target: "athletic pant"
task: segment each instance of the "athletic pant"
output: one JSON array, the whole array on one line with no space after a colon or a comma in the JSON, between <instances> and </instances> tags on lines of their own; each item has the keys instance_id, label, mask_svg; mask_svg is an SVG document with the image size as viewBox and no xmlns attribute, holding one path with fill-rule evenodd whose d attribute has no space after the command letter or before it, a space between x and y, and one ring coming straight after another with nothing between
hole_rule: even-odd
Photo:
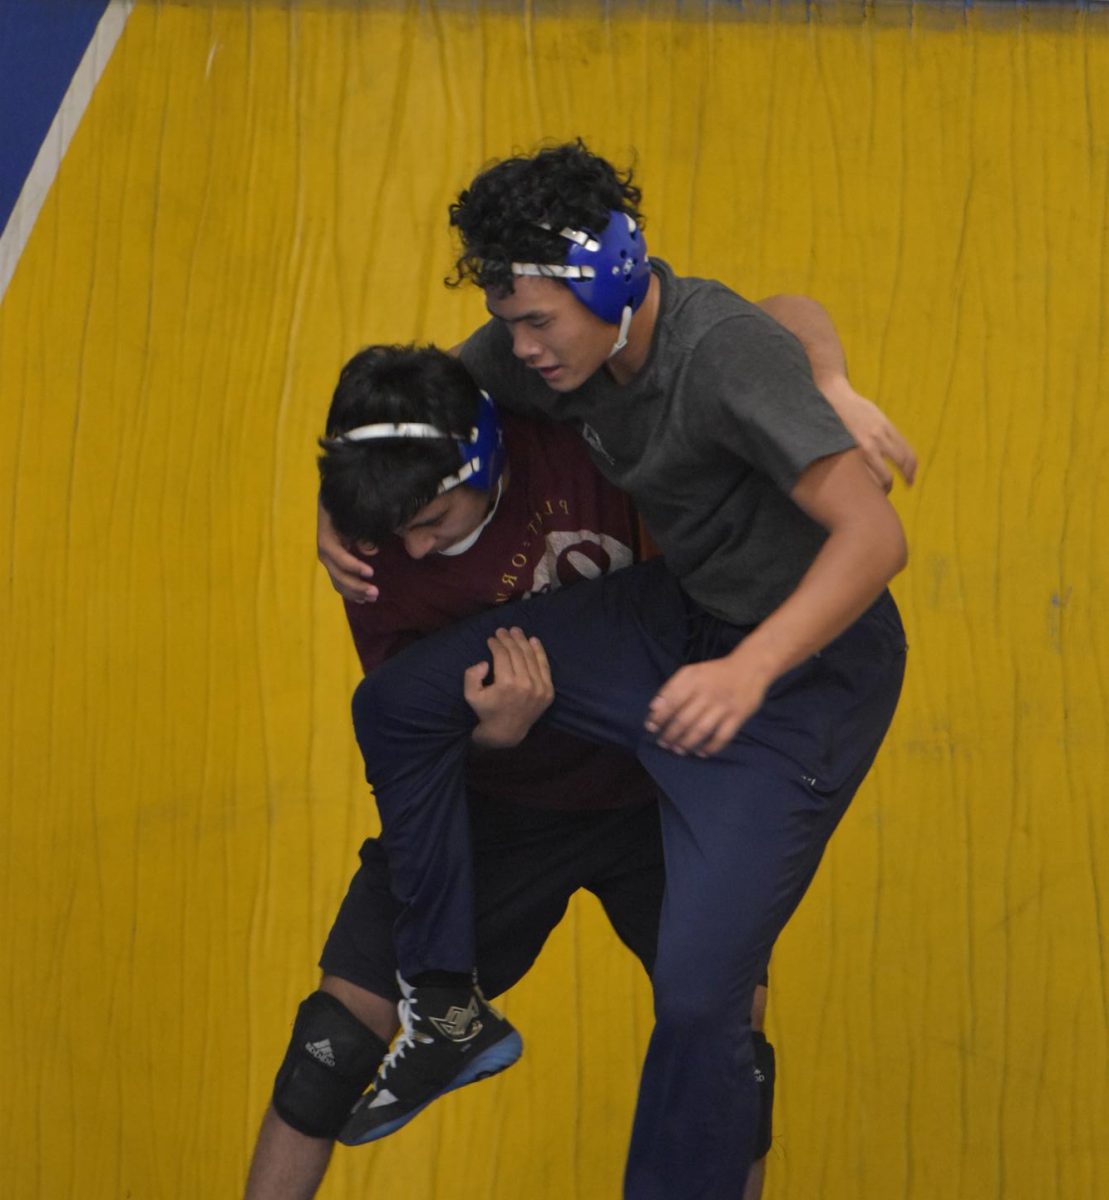
<instances>
[{"instance_id":1,"label":"athletic pant","mask_svg":"<svg viewBox=\"0 0 1109 1200\"><path fill-rule=\"evenodd\" d=\"M812 879L825 845L877 752L896 705L904 667L905 639L893 600L886 593L844 635L773 683L762 707L723 752L707 760L661 750L643 727L649 701L680 666L724 656L750 631L706 614L685 595L660 560L653 560L587 583L499 608L422 640L378 668L357 688L353 706L355 729L380 809L395 894L405 909L395 928L399 965L405 977L430 969L468 971L474 962L471 872L463 773L467 741L476 720L461 694L464 668L489 656L484 640L498 627L516 625L541 640L550 659L556 698L544 719L575 735L623 747L635 753L660 786L666 884L653 980L656 1022L644 1066L625 1182L626 1200L736 1200L750 1165L759 1114L750 1035L751 996L775 940Z\"/></svg>"}]
</instances>

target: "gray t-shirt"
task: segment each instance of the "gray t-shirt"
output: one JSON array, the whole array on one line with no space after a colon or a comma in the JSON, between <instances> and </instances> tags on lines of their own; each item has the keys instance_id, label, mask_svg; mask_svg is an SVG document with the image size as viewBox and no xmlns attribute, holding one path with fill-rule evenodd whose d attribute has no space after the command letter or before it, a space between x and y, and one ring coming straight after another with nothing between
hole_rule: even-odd
<instances>
[{"instance_id":1,"label":"gray t-shirt","mask_svg":"<svg viewBox=\"0 0 1109 1200\"><path fill-rule=\"evenodd\" d=\"M661 285L660 309L647 362L633 380L621 387L603 369L572 393L557 393L513 355L509 330L494 319L473 334L461 348L461 358L482 387L507 409L573 423L585 437L598 470L632 497L647 528L687 593L708 612L738 625L755 625L781 604L796 587L827 535L787 497L802 471L817 459L852 448L853 440L814 384L805 354L796 339L757 307L717 282L677 277L666 263L651 260Z\"/></svg>"}]
</instances>

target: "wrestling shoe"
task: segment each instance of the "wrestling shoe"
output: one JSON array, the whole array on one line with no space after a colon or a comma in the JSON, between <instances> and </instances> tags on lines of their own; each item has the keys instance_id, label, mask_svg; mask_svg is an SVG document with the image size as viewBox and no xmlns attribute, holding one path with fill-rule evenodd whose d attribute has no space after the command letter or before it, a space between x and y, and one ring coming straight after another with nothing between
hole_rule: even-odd
<instances>
[{"instance_id":1,"label":"wrestling shoe","mask_svg":"<svg viewBox=\"0 0 1109 1200\"><path fill-rule=\"evenodd\" d=\"M510 1066L522 1053L522 1039L506 1019L490 1006L475 984L461 987L411 986L398 976L403 996L398 1007L402 1026L371 1087L354 1106L337 1139L345 1145L358 1145L387 1136L407 1123L439 1096L494 1074Z\"/></svg>"}]
</instances>

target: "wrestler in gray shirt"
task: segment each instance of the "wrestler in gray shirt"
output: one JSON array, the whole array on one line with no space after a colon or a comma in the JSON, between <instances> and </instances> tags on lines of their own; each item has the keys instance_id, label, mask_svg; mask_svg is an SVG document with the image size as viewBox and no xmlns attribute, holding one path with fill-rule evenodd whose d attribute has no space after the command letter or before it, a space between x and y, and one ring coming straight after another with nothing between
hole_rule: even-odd
<instances>
[{"instance_id":1,"label":"wrestler in gray shirt","mask_svg":"<svg viewBox=\"0 0 1109 1200\"><path fill-rule=\"evenodd\" d=\"M687 593L708 612L738 626L755 625L781 604L795 588L826 537L824 530L801 511L788 495L801 472L817 459L852 448L854 441L813 382L806 356L795 338L760 309L718 282L678 276L657 257L651 264L662 290L648 361L628 384L621 386L605 371L595 372L579 390L557 393L513 354L510 332L493 318L464 343L459 353L475 378L503 407L577 425L601 473L633 497L647 528Z\"/></svg>"}]
</instances>

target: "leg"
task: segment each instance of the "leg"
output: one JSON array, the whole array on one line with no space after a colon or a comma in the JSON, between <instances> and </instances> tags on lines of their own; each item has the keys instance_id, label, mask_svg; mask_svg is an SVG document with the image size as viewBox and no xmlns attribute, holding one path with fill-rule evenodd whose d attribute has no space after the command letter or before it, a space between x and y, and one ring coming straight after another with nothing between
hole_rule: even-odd
<instances>
[{"instance_id":1,"label":"leg","mask_svg":"<svg viewBox=\"0 0 1109 1200\"><path fill-rule=\"evenodd\" d=\"M661 842L655 805L604 812L548 811L477 799L470 802L478 919L478 963L494 994L512 985L529 969L550 932L560 920L573 893L597 873L598 863L617 864L611 874L629 900L619 906L618 929L633 948L648 944L653 959L661 866ZM361 848L361 862L330 934L320 963L327 969L320 986L381 1040L381 1053L397 1031L395 967L390 928L398 907L390 895L388 865L380 843L370 838ZM247 1185L247 1200L313 1197L327 1169L333 1144L331 1136L310 1136L282 1119L271 1104L263 1119ZM650 938L639 932L648 922L630 904L630 881L643 859L646 865ZM372 985L375 991L349 981L351 977Z\"/></svg>"},{"instance_id":2,"label":"leg","mask_svg":"<svg viewBox=\"0 0 1109 1200\"><path fill-rule=\"evenodd\" d=\"M647 564L507 610L499 610L412 647L375 673L372 700L355 706L356 726L390 840L390 860L400 864L398 895L408 908L409 924L398 926L398 952L430 966L458 952L438 915L458 915L442 891L466 881L462 872L420 874L422 848L447 827L429 812L461 804L461 759L471 720L460 692L463 670L483 655L484 638L498 625L516 623L543 641L552 664L557 696L548 719L570 733L637 749L672 801L665 827L669 881L655 982L659 1022L648 1058L628 1173L628 1197L726 1197L733 1200L747 1176L758 1118L749 1025L756 972L812 875L827 837L878 746L895 704L904 657L897 619L869 614L831 647L776 683L764 706L726 753L713 760L679 758L660 750L641 730L647 704L660 683L683 662L727 653L743 631L726 629L711 647L690 624L690 607L671 580ZM712 1114L685 1144L671 1136L668 1113ZM745 756L753 751L770 756L779 767L745 781ZM727 1054L715 1054L703 1045L705 1027L716 1020L727 1038ZM783 803L753 804L759 790L780 784ZM700 1174L707 1182L696 1194L688 1190L689 1178ZM463 886L458 913L471 901ZM714 866L701 877L701 855ZM450 838L450 847L465 857L466 849Z\"/></svg>"},{"instance_id":3,"label":"leg","mask_svg":"<svg viewBox=\"0 0 1109 1200\"><path fill-rule=\"evenodd\" d=\"M624 831L624 844L619 855L611 854L609 867L585 886L599 898L617 935L640 958L649 976L652 971L657 949L659 917L665 884L665 874L657 806L653 805L636 814ZM761 1200L765 1171L765 1156L769 1146L772 1123L774 1075L774 1053L763 1032L768 990L765 975L755 990L751 1016L755 1073L759 1097L759 1132L756 1144L757 1159L750 1167L742 1200Z\"/></svg>"},{"instance_id":4,"label":"leg","mask_svg":"<svg viewBox=\"0 0 1109 1200\"><path fill-rule=\"evenodd\" d=\"M761 1200L765 1179L765 1173L766 1161L764 1156L754 1162L749 1170L742 1200Z\"/></svg>"},{"instance_id":5,"label":"leg","mask_svg":"<svg viewBox=\"0 0 1109 1200\"><path fill-rule=\"evenodd\" d=\"M308 1200L315 1195L327 1169L334 1141L348 1108L371 1081L396 1027L396 1004L339 978L325 975L316 994L304 1003L295 1024L293 1040L275 1086L274 1100L265 1113L256 1143L245 1191L246 1200ZM315 1010L306 1017L305 1010L309 1005ZM332 1001L346 1011L340 1013ZM323 994L328 1001L315 1000Z\"/></svg>"},{"instance_id":6,"label":"leg","mask_svg":"<svg viewBox=\"0 0 1109 1200\"><path fill-rule=\"evenodd\" d=\"M464 765L474 718L462 694L466 668L487 656L486 639L500 626L517 623L542 641L560 680L555 704L567 733L599 730L596 739L631 748L639 738L649 699L663 678L659 655L645 648L645 617L680 640L687 601L659 565L652 564L491 612L421 640L380 667L357 688L352 708L356 734L378 805L394 894L403 907L394 934L404 997L400 1010L404 1030L384 1061L371 1091L357 1104L340 1135L345 1144L360 1144L395 1132L440 1095L508 1067L522 1051L521 1038L467 978L476 963L471 849L464 812ZM670 606L643 612L641 601L656 578ZM678 660L671 654L665 666L672 671ZM621 695L614 698L614 680L620 680Z\"/></svg>"},{"instance_id":7,"label":"leg","mask_svg":"<svg viewBox=\"0 0 1109 1200\"><path fill-rule=\"evenodd\" d=\"M765 1176L766 1158L771 1138L774 1091L774 1051L764 1034L764 1023L768 989L765 978L755 989L751 1019L756 1078L759 1090L759 1134L756 1144L756 1159L749 1170L742 1200L761 1200Z\"/></svg>"},{"instance_id":8,"label":"leg","mask_svg":"<svg viewBox=\"0 0 1109 1200\"><path fill-rule=\"evenodd\" d=\"M605 811L546 809L474 796L467 801L469 839L472 844L478 968L485 992L494 997L517 983L531 967L552 930L562 918L572 895L582 886L596 891L622 941L649 966L654 956L663 881L661 834L655 800ZM326 943L320 965L337 988L348 980L360 990L385 998L392 1023L387 1037L378 1021L362 1018L388 1041L396 1027L397 963L391 935L399 906L391 892L389 860L379 839L367 839L360 851L360 863ZM643 771L642 795L654 797L654 785ZM347 1003L347 995L336 990L337 997ZM347 1006L362 1017L354 1001Z\"/></svg>"},{"instance_id":9,"label":"leg","mask_svg":"<svg viewBox=\"0 0 1109 1200\"><path fill-rule=\"evenodd\" d=\"M516 983L530 969L551 931L560 922L574 893L583 887L598 894L620 939L640 957L649 971L655 951L662 884L661 838L655 802L605 811L563 811L535 809L475 799L472 803L473 819L479 977L487 994L493 997ZM644 790L654 792L649 780L644 779Z\"/></svg>"},{"instance_id":10,"label":"leg","mask_svg":"<svg viewBox=\"0 0 1109 1200\"><path fill-rule=\"evenodd\" d=\"M641 938L643 955L653 957L657 922L657 881L661 871L661 846L653 804L604 812L543 810L475 798L470 801L478 913L477 948L479 971L493 994L514 984L530 967L552 929L560 921L572 894L601 874L632 874L646 852L655 871L649 878L650 938ZM339 1135L346 1144L361 1144L397 1130L442 1093L478 1078L431 1075L432 1087L425 1083L436 1064L426 1068L429 1027L417 1005L425 1003L405 984L402 1014L416 1032L411 1047L399 1038L372 1089L355 1108ZM503 1068L503 1061L478 1059L482 1073ZM475 1038L475 1051L458 1060L469 1065L483 1050ZM493 1028L493 1021L486 1010L479 1013L481 1026ZM442 1015L433 1010L440 1021L430 1020L430 1029L442 1029ZM434 990L423 986L416 991L421 998ZM466 1003L465 996L454 1006L456 1015Z\"/></svg>"},{"instance_id":11,"label":"leg","mask_svg":"<svg viewBox=\"0 0 1109 1200\"><path fill-rule=\"evenodd\" d=\"M629 813L617 833L618 838L600 850L591 873L584 886L598 898L615 933L641 962L648 976L652 974L657 953L660 914L665 888L665 870L658 806L655 802Z\"/></svg>"},{"instance_id":12,"label":"leg","mask_svg":"<svg viewBox=\"0 0 1109 1200\"><path fill-rule=\"evenodd\" d=\"M836 641L774 683L761 709L723 753L709 760L678 758L645 741L639 755L667 795L661 807L668 883L654 978L657 1022L645 1064L625 1184L627 1200L733 1200L746 1181L755 1146L759 1112L750 1024L754 988L775 940L807 888L829 837L873 760L896 707L904 666L904 635L892 600L886 595ZM688 648L691 660L725 654L743 633L707 620L695 631Z\"/></svg>"},{"instance_id":13,"label":"leg","mask_svg":"<svg viewBox=\"0 0 1109 1200\"><path fill-rule=\"evenodd\" d=\"M361 847L359 865L331 929L321 957L322 976L319 991L340 1004L350 1020L364 1028L369 1053L333 1105L328 1101L326 1055L301 1061L304 1069L315 1074L315 1082L325 1088L318 1099L278 1100L278 1105L297 1126L280 1116L273 1103L267 1108L256 1144L246 1188L246 1200L291 1200L314 1196L327 1169L334 1140L350 1106L369 1085L397 1028L395 960L392 944L392 926L398 909L389 891L388 864L378 841L369 839ZM307 1042L321 1042L327 1032L318 1030L296 1038L278 1076L275 1092L289 1083L288 1063ZM339 1109L339 1119L328 1122L323 1109ZM343 1015L332 1008L330 1015L344 1025ZM347 1033L358 1035L357 1027L347 1026ZM294 1104L300 1115L290 1111L289 1104Z\"/></svg>"},{"instance_id":14,"label":"leg","mask_svg":"<svg viewBox=\"0 0 1109 1200\"><path fill-rule=\"evenodd\" d=\"M904 664L898 626L883 611L863 629L833 645L782 682L741 736L716 759L682 759L645 744L640 755L667 795L661 807L668 881L654 978L657 1022L645 1065L626 1179L627 1200L734 1200L752 1161L758 1124L758 1095L754 1077L750 1019L755 986L776 938L803 895L819 863L825 845L875 756L896 704ZM752 733L773 734L810 757L781 753Z\"/></svg>"},{"instance_id":15,"label":"leg","mask_svg":"<svg viewBox=\"0 0 1109 1200\"><path fill-rule=\"evenodd\" d=\"M682 768L698 785L694 793L700 802L679 810L671 801L662 805L668 881L654 974L655 1026L643 1073L625 1185L628 1200L734 1200L753 1160L759 1109L751 1034L751 1010L762 964L813 872L822 840L814 853L804 835L806 809L803 785L791 788L765 769L720 769L721 763L701 761Z\"/></svg>"},{"instance_id":16,"label":"leg","mask_svg":"<svg viewBox=\"0 0 1109 1200\"><path fill-rule=\"evenodd\" d=\"M668 878L654 979L656 1022L644 1069L626 1180L628 1200L736 1200L754 1156L759 1117L759 1094L754 1073L751 1020L755 989L773 941L803 894L845 802L839 795L829 803L812 795L791 763L776 772L767 758L743 771L702 761L694 774L698 802L679 809L669 800L662 807Z\"/></svg>"},{"instance_id":17,"label":"leg","mask_svg":"<svg viewBox=\"0 0 1109 1200\"><path fill-rule=\"evenodd\" d=\"M331 1138L311 1138L298 1132L281 1120L270 1104L266 1110L255 1146L245 1192L245 1200L311 1200L316 1194L326 1172L334 1143Z\"/></svg>"},{"instance_id":18,"label":"leg","mask_svg":"<svg viewBox=\"0 0 1109 1200\"><path fill-rule=\"evenodd\" d=\"M488 656L484 640L499 626L516 624L542 641L552 665L557 697L546 719L567 732L636 751L648 703L662 681L680 665L688 603L660 563L650 563L522 603L499 608L424 639L381 666L358 687L353 706L355 729L381 815L395 893L403 908L395 933L401 974L407 978L428 971L468 972L474 964L472 901L469 846L463 814L463 765L474 717L461 693L465 668Z\"/></svg>"},{"instance_id":19,"label":"leg","mask_svg":"<svg viewBox=\"0 0 1109 1200\"><path fill-rule=\"evenodd\" d=\"M617 935L640 959L650 976L657 951L659 916L665 883L661 836L656 804L631 815L623 831L623 844L618 854L610 851L609 860L586 885L600 900ZM765 1158L771 1137L774 1082L774 1051L763 1033L768 990L765 972L754 993L751 1015L755 1075L759 1098L759 1127L756 1148L757 1160L752 1163L741 1200L761 1200L765 1173Z\"/></svg>"}]
</instances>

